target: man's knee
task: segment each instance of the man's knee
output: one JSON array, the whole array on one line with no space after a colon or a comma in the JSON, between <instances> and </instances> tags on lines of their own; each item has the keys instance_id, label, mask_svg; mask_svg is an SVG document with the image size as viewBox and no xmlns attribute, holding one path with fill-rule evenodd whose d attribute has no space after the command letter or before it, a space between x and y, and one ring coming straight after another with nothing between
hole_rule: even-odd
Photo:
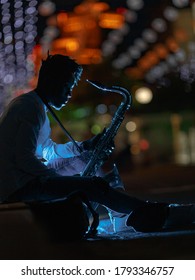
<instances>
[{"instance_id":1,"label":"man's knee","mask_svg":"<svg viewBox=\"0 0 195 280\"><path fill-rule=\"evenodd\" d=\"M100 177L94 176L93 179L93 186L97 188L97 190L103 192L101 193L105 194L110 190L110 186L109 185L104 179Z\"/></svg>"}]
</instances>

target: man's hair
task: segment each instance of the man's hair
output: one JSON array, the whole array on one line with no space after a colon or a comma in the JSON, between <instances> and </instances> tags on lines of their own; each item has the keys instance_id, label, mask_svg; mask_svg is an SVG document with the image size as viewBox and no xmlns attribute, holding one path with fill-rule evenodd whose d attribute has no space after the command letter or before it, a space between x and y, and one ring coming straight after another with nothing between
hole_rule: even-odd
<instances>
[{"instance_id":1,"label":"man's hair","mask_svg":"<svg viewBox=\"0 0 195 280\"><path fill-rule=\"evenodd\" d=\"M49 53L47 59L42 61L42 64L39 72L39 76L38 85L36 86L40 86L44 81L51 82L55 81L60 82L65 82L63 83L69 82L73 77L77 83L79 79L80 79L82 71L82 67L78 64L72 59L70 57L59 54L53 55L49 55Z\"/></svg>"}]
</instances>

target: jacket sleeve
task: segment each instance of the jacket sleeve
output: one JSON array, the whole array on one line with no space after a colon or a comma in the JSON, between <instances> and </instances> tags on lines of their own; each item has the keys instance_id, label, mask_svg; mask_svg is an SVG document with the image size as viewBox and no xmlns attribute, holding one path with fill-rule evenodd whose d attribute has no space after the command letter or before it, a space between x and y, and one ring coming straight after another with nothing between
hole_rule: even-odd
<instances>
[{"instance_id":1,"label":"jacket sleeve","mask_svg":"<svg viewBox=\"0 0 195 280\"><path fill-rule=\"evenodd\" d=\"M15 158L16 166L22 171L35 176L55 176L57 175L54 169L50 169L45 166L35 155L36 148L39 131L43 123L44 115L43 109L41 112L40 104L38 105L32 102L22 107L18 116L18 125L17 134L15 140Z\"/></svg>"},{"instance_id":2,"label":"jacket sleeve","mask_svg":"<svg viewBox=\"0 0 195 280\"><path fill-rule=\"evenodd\" d=\"M48 161L58 158L70 158L75 156L80 155L76 148L71 141L64 144L58 144L51 140L52 139L46 139L48 140L44 143L43 152L43 158L47 160ZM81 145L81 142L77 142L78 145Z\"/></svg>"},{"instance_id":3,"label":"jacket sleeve","mask_svg":"<svg viewBox=\"0 0 195 280\"><path fill-rule=\"evenodd\" d=\"M39 147L40 145L41 156L48 162L55 159L64 158L70 158L76 156L80 154L72 142L70 142L63 144L58 144L53 141L50 137L51 135L51 131L49 119L48 118L46 114L45 117L44 123L41 128L41 133L39 133L38 144ZM81 142L77 142L78 145L81 145Z\"/></svg>"}]
</instances>

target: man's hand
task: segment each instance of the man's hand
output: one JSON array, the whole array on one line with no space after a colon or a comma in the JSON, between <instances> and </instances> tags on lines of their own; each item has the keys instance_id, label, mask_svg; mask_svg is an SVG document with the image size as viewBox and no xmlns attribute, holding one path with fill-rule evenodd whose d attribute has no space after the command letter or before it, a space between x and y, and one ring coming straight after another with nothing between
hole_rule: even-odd
<instances>
[{"instance_id":1,"label":"man's hand","mask_svg":"<svg viewBox=\"0 0 195 280\"><path fill-rule=\"evenodd\" d=\"M100 133L91 138L87 140L82 142L82 146L83 150L88 150L86 151L93 150L94 150L95 147L98 143L103 135L103 133Z\"/></svg>"},{"instance_id":2,"label":"man's hand","mask_svg":"<svg viewBox=\"0 0 195 280\"><path fill-rule=\"evenodd\" d=\"M102 138L104 134L106 129L104 129L102 133L100 133L88 140L84 141L83 140L82 146L83 150L93 151L98 144L101 139ZM102 151L105 155L107 157L112 153L115 147L114 140L112 140L111 143L108 144L107 147L103 147L104 151Z\"/></svg>"}]
</instances>

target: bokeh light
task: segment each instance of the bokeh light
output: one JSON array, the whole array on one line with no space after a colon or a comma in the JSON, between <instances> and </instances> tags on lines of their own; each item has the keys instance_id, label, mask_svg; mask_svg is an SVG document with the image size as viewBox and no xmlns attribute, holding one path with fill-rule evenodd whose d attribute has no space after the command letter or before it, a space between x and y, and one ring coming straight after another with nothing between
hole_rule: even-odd
<instances>
[{"instance_id":1,"label":"bokeh light","mask_svg":"<svg viewBox=\"0 0 195 280\"><path fill-rule=\"evenodd\" d=\"M153 94L151 90L147 87L140 87L142 88L138 88L135 92L135 97L138 102L142 104L146 104L150 103L153 97Z\"/></svg>"}]
</instances>

